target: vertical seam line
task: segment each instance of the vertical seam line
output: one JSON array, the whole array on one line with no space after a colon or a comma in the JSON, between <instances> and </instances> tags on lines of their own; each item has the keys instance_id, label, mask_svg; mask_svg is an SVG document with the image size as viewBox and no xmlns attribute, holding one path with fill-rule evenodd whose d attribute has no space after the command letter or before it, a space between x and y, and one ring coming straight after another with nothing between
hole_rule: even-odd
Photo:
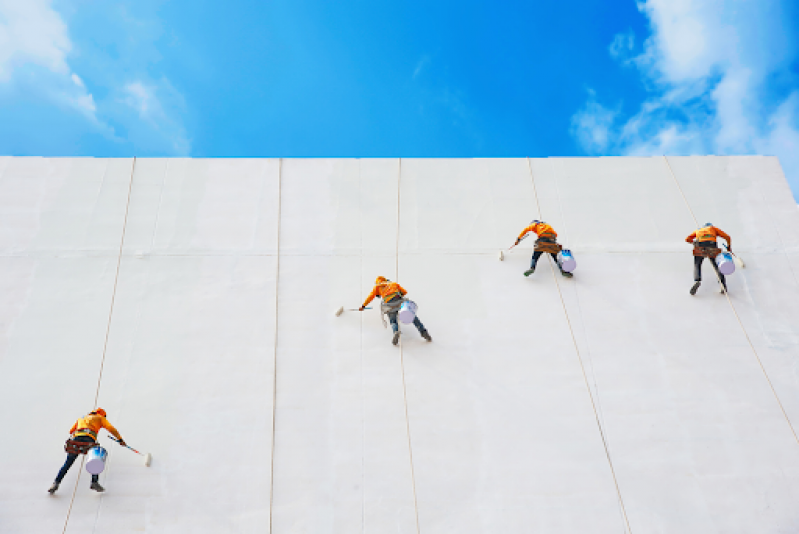
<instances>
[{"instance_id":1,"label":"vertical seam line","mask_svg":"<svg viewBox=\"0 0 799 534\"><path fill-rule=\"evenodd\" d=\"M769 376L755 347L726 289L724 294L729 305L734 314L743 333L753 353L770 388L798 445L799 443L799 438ZM671 167L667 157L663 154L663 159L683 199L688 210L696 225L698 226L698 221ZM719 273L715 269L711 269L719 282L721 284ZM711 257L709 261L714 261Z\"/></svg>"},{"instance_id":2,"label":"vertical seam line","mask_svg":"<svg viewBox=\"0 0 799 534\"><path fill-rule=\"evenodd\" d=\"M269 524L269 532L272 533L273 529L274 478L276 431L276 398L277 376L277 358L278 336L278 317L279 305L278 300L280 265L280 241L281 219L282 197L282 168L283 158L279 158L278 179L278 202L277 225L277 243L276 266L275 289L275 309L274 336L273 363L273 382L272 431L270 481Z\"/></svg>"},{"instance_id":3,"label":"vertical seam line","mask_svg":"<svg viewBox=\"0 0 799 534\"><path fill-rule=\"evenodd\" d=\"M549 263L551 271L561 302L578 359L586 388L587 389L597 425L613 480L626 526L628 532L632 533L619 485L609 451L607 442L597 410L580 352L561 290L556 276L554 267L551 261ZM537 208L539 217L542 217L533 174L529 156L527 160Z\"/></svg>"},{"instance_id":4,"label":"vertical seam line","mask_svg":"<svg viewBox=\"0 0 799 534\"><path fill-rule=\"evenodd\" d=\"M400 357L404 404L410 466L414 509L417 534L420 533L418 506L415 481L415 473L413 461L412 444L408 407L403 346L402 340L400 338ZM395 256L395 276L397 281L399 278L399 272L398 268L399 260L400 213L401 177L401 158L398 158L397 204L397 222Z\"/></svg>"}]
</instances>

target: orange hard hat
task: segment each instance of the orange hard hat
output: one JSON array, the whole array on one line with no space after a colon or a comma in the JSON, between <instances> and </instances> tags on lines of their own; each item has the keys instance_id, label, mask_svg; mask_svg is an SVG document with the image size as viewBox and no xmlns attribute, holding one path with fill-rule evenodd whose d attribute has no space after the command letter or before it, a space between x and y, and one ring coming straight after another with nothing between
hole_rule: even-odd
<instances>
[{"instance_id":1,"label":"orange hard hat","mask_svg":"<svg viewBox=\"0 0 799 534\"><path fill-rule=\"evenodd\" d=\"M386 282L388 280L383 276L378 276L376 279L375 284L381 284Z\"/></svg>"},{"instance_id":2,"label":"orange hard hat","mask_svg":"<svg viewBox=\"0 0 799 534\"><path fill-rule=\"evenodd\" d=\"M105 417L106 417L107 413L106 412L103 408L97 408L92 412Z\"/></svg>"}]
</instances>

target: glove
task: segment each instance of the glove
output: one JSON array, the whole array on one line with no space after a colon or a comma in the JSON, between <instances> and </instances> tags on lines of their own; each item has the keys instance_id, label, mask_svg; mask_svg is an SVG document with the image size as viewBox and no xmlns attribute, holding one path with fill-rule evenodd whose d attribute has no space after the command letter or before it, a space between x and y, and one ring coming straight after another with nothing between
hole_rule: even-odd
<instances>
[{"instance_id":1,"label":"glove","mask_svg":"<svg viewBox=\"0 0 799 534\"><path fill-rule=\"evenodd\" d=\"M118 443L121 445L119 446L126 446L126 441L125 443L124 439L120 439L119 441L118 439Z\"/></svg>"},{"instance_id":2,"label":"glove","mask_svg":"<svg viewBox=\"0 0 799 534\"><path fill-rule=\"evenodd\" d=\"M362 305L359 309L359 311L364 311L365 309L364 305L363 307Z\"/></svg>"},{"instance_id":3,"label":"glove","mask_svg":"<svg viewBox=\"0 0 799 534\"><path fill-rule=\"evenodd\" d=\"M519 239L518 238L515 242L515 245L518 245L519 244L521 240Z\"/></svg>"}]
</instances>

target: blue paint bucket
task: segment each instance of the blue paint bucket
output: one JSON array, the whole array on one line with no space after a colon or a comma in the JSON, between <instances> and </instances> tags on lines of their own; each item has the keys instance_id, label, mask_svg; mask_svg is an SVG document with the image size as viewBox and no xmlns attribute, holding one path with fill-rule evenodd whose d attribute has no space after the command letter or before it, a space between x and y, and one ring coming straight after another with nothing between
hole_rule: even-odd
<instances>
[{"instance_id":1,"label":"blue paint bucket","mask_svg":"<svg viewBox=\"0 0 799 534\"><path fill-rule=\"evenodd\" d=\"M400 308L399 314L399 319L402 323L406 324L410 324L414 321L418 307L416 303L410 300L405 300Z\"/></svg>"},{"instance_id":2,"label":"blue paint bucket","mask_svg":"<svg viewBox=\"0 0 799 534\"><path fill-rule=\"evenodd\" d=\"M87 460L85 466L88 472L93 475L97 475L103 472L105 466L105 462L107 458L107 450L99 446L94 446L87 454Z\"/></svg>"},{"instance_id":3,"label":"blue paint bucket","mask_svg":"<svg viewBox=\"0 0 799 534\"><path fill-rule=\"evenodd\" d=\"M562 249L558 254L558 262L562 270L569 273L573 272L576 268L576 261L571 251L567 249Z\"/></svg>"},{"instance_id":4,"label":"blue paint bucket","mask_svg":"<svg viewBox=\"0 0 799 534\"><path fill-rule=\"evenodd\" d=\"M717 265L720 273L726 276L734 273L735 269L735 265L731 254L727 252L721 252L715 259Z\"/></svg>"}]
</instances>

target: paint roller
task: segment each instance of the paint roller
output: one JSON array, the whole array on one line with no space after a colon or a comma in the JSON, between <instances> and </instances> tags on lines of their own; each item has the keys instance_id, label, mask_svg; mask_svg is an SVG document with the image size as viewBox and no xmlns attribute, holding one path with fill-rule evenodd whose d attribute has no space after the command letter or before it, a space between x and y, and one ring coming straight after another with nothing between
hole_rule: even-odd
<instances>
[{"instance_id":1,"label":"paint roller","mask_svg":"<svg viewBox=\"0 0 799 534\"><path fill-rule=\"evenodd\" d=\"M149 467L151 465L152 457L151 453L142 453L126 444L123 446L144 457L143 462L144 460L144 465ZM107 436L112 440L120 444L122 443L117 439L112 436Z\"/></svg>"},{"instance_id":2,"label":"paint roller","mask_svg":"<svg viewBox=\"0 0 799 534\"><path fill-rule=\"evenodd\" d=\"M341 315L342 315L345 310L346 309L342 306L335 311L335 316L337 317ZM348 309L345 311L362 311L359 309ZM371 307L367 307L363 309L372 309Z\"/></svg>"}]
</instances>

